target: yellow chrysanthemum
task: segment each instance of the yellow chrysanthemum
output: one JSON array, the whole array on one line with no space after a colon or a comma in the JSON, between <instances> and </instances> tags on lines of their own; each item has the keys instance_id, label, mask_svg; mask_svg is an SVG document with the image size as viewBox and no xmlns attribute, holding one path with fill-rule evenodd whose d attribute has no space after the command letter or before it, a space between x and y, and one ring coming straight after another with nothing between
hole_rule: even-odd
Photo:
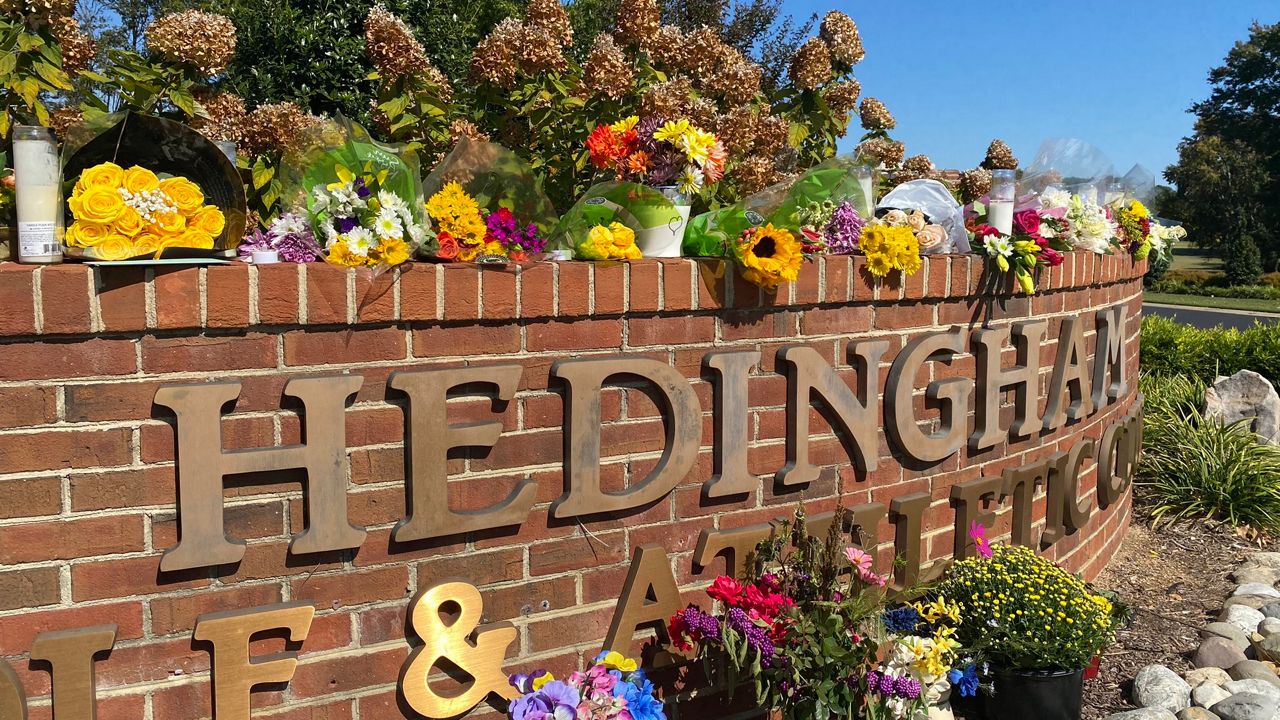
<instances>
[{"instance_id":1,"label":"yellow chrysanthemum","mask_svg":"<svg viewBox=\"0 0 1280 720\"><path fill-rule=\"evenodd\" d=\"M326 258L327 262L343 267L357 267L365 265L368 259L352 252L346 242L338 241L330 248Z\"/></svg>"},{"instance_id":2,"label":"yellow chrysanthemum","mask_svg":"<svg viewBox=\"0 0 1280 720\"><path fill-rule=\"evenodd\" d=\"M458 182L450 182L428 200L426 208L432 219L439 221L458 218L467 215L478 213L478 207L475 200L463 190Z\"/></svg>"},{"instance_id":3,"label":"yellow chrysanthemum","mask_svg":"<svg viewBox=\"0 0 1280 720\"><path fill-rule=\"evenodd\" d=\"M792 282L796 280L804 260L801 245L789 231L767 224L747 231L737 244L736 252L744 277L749 281L769 291L775 290L782 281Z\"/></svg>"},{"instance_id":4,"label":"yellow chrysanthemum","mask_svg":"<svg viewBox=\"0 0 1280 720\"><path fill-rule=\"evenodd\" d=\"M371 257L378 263L392 266L401 264L409 259L410 251L408 245L401 239L390 238L382 241L378 247L371 251Z\"/></svg>"},{"instance_id":5,"label":"yellow chrysanthemum","mask_svg":"<svg viewBox=\"0 0 1280 720\"><path fill-rule=\"evenodd\" d=\"M891 261L887 255L881 252L867 253L867 271L872 275L876 277L885 277L893 268Z\"/></svg>"},{"instance_id":6,"label":"yellow chrysanthemum","mask_svg":"<svg viewBox=\"0 0 1280 720\"><path fill-rule=\"evenodd\" d=\"M638 116L630 116L610 125L611 130L618 133L624 133L634 128L638 123Z\"/></svg>"}]
</instances>

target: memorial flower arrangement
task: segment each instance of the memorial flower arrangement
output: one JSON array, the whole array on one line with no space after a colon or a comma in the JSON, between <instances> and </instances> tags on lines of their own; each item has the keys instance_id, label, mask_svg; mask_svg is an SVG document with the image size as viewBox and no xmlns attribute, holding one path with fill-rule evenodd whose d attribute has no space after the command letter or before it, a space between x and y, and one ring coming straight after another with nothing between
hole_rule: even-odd
<instances>
[{"instance_id":1,"label":"memorial flower arrangement","mask_svg":"<svg viewBox=\"0 0 1280 720\"><path fill-rule=\"evenodd\" d=\"M727 152L723 144L713 133L705 131L684 118L663 123L653 117L631 116L616 123L598 125L588 138L586 144L592 164L601 169L613 170L618 180L641 182L656 186L675 185L682 193L695 194L706 185L718 182L724 175Z\"/></svg>"},{"instance_id":2,"label":"memorial flower arrangement","mask_svg":"<svg viewBox=\"0 0 1280 720\"><path fill-rule=\"evenodd\" d=\"M510 676L509 681L522 696L509 703L508 715L511 720L666 720L661 701L656 697L654 687L636 661L615 652L600 652L587 672L574 672L566 680L558 680L547 670L538 670L531 674L517 674Z\"/></svg>"},{"instance_id":3,"label":"memorial flower arrangement","mask_svg":"<svg viewBox=\"0 0 1280 720\"><path fill-rule=\"evenodd\" d=\"M886 579L872 570L870 557L849 546L840 529L844 525L845 511L839 507L823 538L810 536L802 508L756 548L752 570L744 580L719 576L706 592L713 602L709 611L693 604L671 617L668 630L674 647L696 653L713 672L721 669L730 688L736 687L741 676L749 677L761 707L777 709L786 720L816 717L824 713L854 718L864 699L859 681L876 656L878 644L863 628L875 619Z\"/></svg>"},{"instance_id":4,"label":"memorial flower arrangement","mask_svg":"<svg viewBox=\"0 0 1280 720\"><path fill-rule=\"evenodd\" d=\"M1088 250L1097 254L1108 254L1117 235L1119 227L1108 210L1094 201L1086 199L1079 195L1056 189L1050 189L1040 195L1041 208L1058 214L1064 225L1059 236L1074 248Z\"/></svg>"},{"instance_id":5,"label":"memorial flower arrangement","mask_svg":"<svg viewBox=\"0 0 1280 720\"><path fill-rule=\"evenodd\" d=\"M1007 236L988 224L978 224L971 232L972 244L981 249L1001 272L1013 274L1017 283L1027 295L1035 295L1035 277L1039 267L1060 265L1064 260L1060 250L1070 249L1065 241L1060 239L1068 225L1057 210L1040 210L1029 208L1014 213L1013 233Z\"/></svg>"},{"instance_id":6,"label":"memorial flower arrangement","mask_svg":"<svg viewBox=\"0 0 1280 720\"><path fill-rule=\"evenodd\" d=\"M961 645L954 637L961 622L959 605L942 595L929 600L903 605L883 612L881 620L888 634L881 662L860 679L867 694L867 720L927 720L929 708L955 692L964 698L977 694L977 673L974 664L957 667Z\"/></svg>"},{"instance_id":7,"label":"memorial flower arrangement","mask_svg":"<svg viewBox=\"0 0 1280 720\"><path fill-rule=\"evenodd\" d=\"M1152 248L1152 231L1153 223L1148 210L1140 201L1135 199L1119 203L1113 212L1118 228L1117 243L1129 254L1138 260L1146 259Z\"/></svg>"},{"instance_id":8,"label":"memorial flower arrangement","mask_svg":"<svg viewBox=\"0 0 1280 720\"><path fill-rule=\"evenodd\" d=\"M795 282L805 258L802 245L789 230L767 225L745 229L731 250L744 278L770 292L775 291L781 282Z\"/></svg>"},{"instance_id":9,"label":"memorial flower arrangement","mask_svg":"<svg viewBox=\"0 0 1280 720\"><path fill-rule=\"evenodd\" d=\"M575 258L583 260L627 260L640 259L643 255L635 242L635 233L628 227L618 222L612 222L608 225L596 225L589 230L586 237L574 249Z\"/></svg>"},{"instance_id":10,"label":"memorial flower arrangement","mask_svg":"<svg viewBox=\"0 0 1280 720\"><path fill-rule=\"evenodd\" d=\"M470 262L485 257L524 261L545 249L546 239L539 236L537 224L520 222L509 208L501 207L491 213L483 210L475 198L469 194L455 181L446 184L428 200L426 207L428 215L433 222L438 245L435 257L444 260Z\"/></svg>"},{"instance_id":11,"label":"memorial flower arrangement","mask_svg":"<svg viewBox=\"0 0 1280 720\"><path fill-rule=\"evenodd\" d=\"M126 170L115 163L104 162L85 170L77 181L68 203L75 220L64 235L67 246L89 249L94 257L101 260L121 260L142 255L155 255L167 248L179 247L208 250L213 248L215 240L224 231L225 219L221 210L204 202L204 194L198 185L183 177L160 177L150 170L135 165Z\"/></svg>"},{"instance_id":12,"label":"memorial flower arrangement","mask_svg":"<svg viewBox=\"0 0 1280 720\"><path fill-rule=\"evenodd\" d=\"M891 210L882 217L871 221L863 226L858 248L867 258L866 270L874 277L881 278L896 270L906 277L915 274L922 267L919 234L933 232L921 213L917 211L909 214L899 210ZM916 230L913 223L919 224L920 229Z\"/></svg>"},{"instance_id":13,"label":"memorial flower arrangement","mask_svg":"<svg viewBox=\"0 0 1280 720\"><path fill-rule=\"evenodd\" d=\"M335 166L336 181L325 185L317 185L311 189L311 214L324 239L327 262L346 267L397 265L409 259L413 248L425 235L425 229L418 221L408 201L385 187L389 171L374 168L372 161L366 161L357 173L340 163Z\"/></svg>"},{"instance_id":14,"label":"memorial flower arrangement","mask_svg":"<svg viewBox=\"0 0 1280 720\"><path fill-rule=\"evenodd\" d=\"M238 247L240 257L252 257L253 252L263 250L276 250L281 260L292 263L303 263L314 262L320 259L321 250L305 217L295 213L287 213L272 221L267 229L255 228L250 236Z\"/></svg>"}]
</instances>

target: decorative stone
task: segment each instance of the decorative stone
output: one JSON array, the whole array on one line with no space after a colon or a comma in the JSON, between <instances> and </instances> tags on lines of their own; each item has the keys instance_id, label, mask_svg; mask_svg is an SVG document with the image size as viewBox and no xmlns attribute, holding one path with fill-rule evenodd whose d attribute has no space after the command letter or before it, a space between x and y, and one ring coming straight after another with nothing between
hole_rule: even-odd
<instances>
[{"instance_id":1,"label":"decorative stone","mask_svg":"<svg viewBox=\"0 0 1280 720\"><path fill-rule=\"evenodd\" d=\"M1224 669L1216 667L1204 667L1195 669L1188 671L1185 675L1185 679L1193 688L1204 683L1211 683L1217 685L1221 685L1232 680L1232 676Z\"/></svg>"},{"instance_id":2,"label":"decorative stone","mask_svg":"<svg viewBox=\"0 0 1280 720\"><path fill-rule=\"evenodd\" d=\"M1254 659L1261 661L1273 661L1280 660L1280 635L1275 635L1265 636L1255 633L1251 638L1251 645Z\"/></svg>"},{"instance_id":3,"label":"decorative stone","mask_svg":"<svg viewBox=\"0 0 1280 720\"><path fill-rule=\"evenodd\" d=\"M1258 610L1261 612L1268 618L1273 619L1280 619L1280 602L1274 602L1263 606Z\"/></svg>"},{"instance_id":4,"label":"decorative stone","mask_svg":"<svg viewBox=\"0 0 1280 720\"><path fill-rule=\"evenodd\" d=\"M1234 596L1244 596L1248 595L1261 596L1267 596L1276 598L1280 598L1280 591L1276 590L1270 583L1246 583L1236 587L1232 594Z\"/></svg>"},{"instance_id":5,"label":"decorative stone","mask_svg":"<svg viewBox=\"0 0 1280 720\"><path fill-rule=\"evenodd\" d=\"M1241 693L1230 697L1212 706L1210 710L1216 714L1223 720L1272 720L1280 706L1280 701L1271 696L1252 693Z\"/></svg>"},{"instance_id":6,"label":"decorative stone","mask_svg":"<svg viewBox=\"0 0 1280 720\"><path fill-rule=\"evenodd\" d=\"M1280 578L1280 568L1274 568L1252 564L1246 564L1232 573L1232 578L1237 584L1258 583L1273 586Z\"/></svg>"},{"instance_id":7,"label":"decorative stone","mask_svg":"<svg viewBox=\"0 0 1280 720\"><path fill-rule=\"evenodd\" d=\"M1107 716L1104 720L1177 720L1176 716L1169 711L1157 708L1143 708L1136 710L1128 711L1117 713Z\"/></svg>"},{"instance_id":8,"label":"decorative stone","mask_svg":"<svg viewBox=\"0 0 1280 720\"><path fill-rule=\"evenodd\" d=\"M1222 689L1232 695L1244 693L1250 693L1274 697L1280 700L1280 687L1263 680L1254 678L1245 678L1247 679L1234 680L1224 685Z\"/></svg>"},{"instance_id":9,"label":"decorative stone","mask_svg":"<svg viewBox=\"0 0 1280 720\"><path fill-rule=\"evenodd\" d=\"M1265 377L1251 370L1242 370L1229 377L1219 377L1205 393L1205 418L1219 420L1225 425L1250 418L1252 428L1262 442L1280 444L1280 395Z\"/></svg>"},{"instance_id":10,"label":"decorative stone","mask_svg":"<svg viewBox=\"0 0 1280 720\"><path fill-rule=\"evenodd\" d=\"M1230 605L1223 610L1219 617L1219 621L1229 623L1240 629L1246 636L1256 631L1258 627L1265 618L1261 612L1253 608L1242 605Z\"/></svg>"},{"instance_id":11,"label":"decorative stone","mask_svg":"<svg viewBox=\"0 0 1280 720\"><path fill-rule=\"evenodd\" d=\"M1195 687L1192 691L1192 698L1195 705L1204 708L1212 707L1215 704L1229 697L1231 693L1224 690L1221 686L1211 683L1204 683Z\"/></svg>"},{"instance_id":12,"label":"decorative stone","mask_svg":"<svg viewBox=\"0 0 1280 720\"><path fill-rule=\"evenodd\" d=\"M1257 552L1247 556L1247 564L1271 568L1280 569L1280 552Z\"/></svg>"},{"instance_id":13,"label":"decorative stone","mask_svg":"<svg viewBox=\"0 0 1280 720\"><path fill-rule=\"evenodd\" d=\"M1193 707L1179 711L1176 717L1177 720L1221 720L1219 716L1208 710L1200 707Z\"/></svg>"},{"instance_id":14,"label":"decorative stone","mask_svg":"<svg viewBox=\"0 0 1280 720\"><path fill-rule=\"evenodd\" d=\"M1223 604L1224 609L1230 607L1238 605L1248 607L1254 609L1258 609L1266 605L1276 602L1275 598L1269 595L1241 595L1227 598Z\"/></svg>"},{"instance_id":15,"label":"decorative stone","mask_svg":"<svg viewBox=\"0 0 1280 720\"><path fill-rule=\"evenodd\" d=\"M1257 632L1264 637L1280 634L1280 616L1268 616L1260 625ZM1280 604L1276 604L1277 611L1280 611ZM1265 607L1263 611L1265 615Z\"/></svg>"},{"instance_id":16,"label":"decorative stone","mask_svg":"<svg viewBox=\"0 0 1280 720\"><path fill-rule=\"evenodd\" d=\"M1145 708L1160 708L1174 712L1190 706L1191 686L1168 667L1153 664L1144 667L1137 673L1133 683L1133 696L1136 704Z\"/></svg>"},{"instance_id":17,"label":"decorative stone","mask_svg":"<svg viewBox=\"0 0 1280 720\"><path fill-rule=\"evenodd\" d=\"M1247 660L1231 667L1228 671L1229 677L1235 680L1252 679L1263 680L1280 687L1280 678L1277 674L1275 668L1269 663L1253 660Z\"/></svg>"},{"instance_id":18,"label":"decorative stone","mask_svg":"<svg viewBox=\"0 0 1280 720\"><path fill-rule=\"evenodd\" d=\"M1193 656L1192 662L1197 667L1214 667L1226 669L1246 660L1244 652L1228 639L1217 637L1212 637L1203 641Z\"/></svg>"},{"instance_id":19,"label":"decorative stone","mask_svg":"<svg viewBox=\"0 0 1280 720\"><path fill-rule=\"evenodd\" d=\"M1237 626L1227 622L1212 622L1199 632L1202 639L1213 637L1221 637L1230 640L1243 651L1249 647L1250 641L1249 636Z\"/></svg>"}]
</instances>

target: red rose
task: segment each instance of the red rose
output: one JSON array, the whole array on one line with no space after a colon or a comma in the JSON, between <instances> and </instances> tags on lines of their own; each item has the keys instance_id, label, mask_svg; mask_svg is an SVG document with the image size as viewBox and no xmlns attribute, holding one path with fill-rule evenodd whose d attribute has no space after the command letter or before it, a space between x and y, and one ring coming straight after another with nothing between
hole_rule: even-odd
<instances>
[{"instance_id":1,"label":"red rose","mask_svg":"<svg viewBox=\"0 0 1280 720\"><path fill-rule=\"evenodd\" d=\"M1035 236L1039 234L1041 222L1038 212L1033 209L1027 209L1018 212L1014 215L1013 224L1014 230L1016 234L1031 236Z\"/></svg>"},{"instance_id":2,"label":"red rose","mask_svg":"<svg viewBox=\"0 0 1280 720\"><path fill-rule=\"evenodd\" d=\"M728 576L719 576L707 590L707 593L711 598L719 600L731 606L736 606L740 601L744 588L743 584Z\"/></svg>"},{"instance_id":3,"label":"red rose","mask_svg":"<svg viewBox=\"0 0 1280 720\"><path fill-rule=\"evenodd\" d=\"M437 234L437 238L439 246L436 256L441 259L451 261L457 259L459 252L459 246L457 240L447 232L442 231Z\"/></svg>"},{"instance_id":4,"label":"red rose","mask_svg":"<svg viewBox=\"0 0 1280 720\"><path fill-rule=\"evenodd\" d=\"M973 231L976 238L980 241L985 237L990 235L999 236L1002 234L997 229L992 226L985 224L979 225Z\"/></svg>"}]
</instances>

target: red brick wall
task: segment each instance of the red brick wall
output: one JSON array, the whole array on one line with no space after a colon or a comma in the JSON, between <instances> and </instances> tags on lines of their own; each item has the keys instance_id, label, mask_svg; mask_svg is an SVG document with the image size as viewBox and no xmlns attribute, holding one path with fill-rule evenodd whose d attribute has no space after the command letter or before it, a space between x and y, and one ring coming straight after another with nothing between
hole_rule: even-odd
<instances>
[{"instance_id":1,"label":"red brick wall","mask_svg":"<svg viewBox=\"0 0 1280 720\"><path fill-rule=\"evenodd\" d=\"M699 529L732 528L784 515L802 498L812 512L929 490L935 502L925 516L927 557L947 558L952 548L951 485L1034 461L1100 432L1128 411L1135 397L1143 263L1074 252L1040 280L1041 293L1032 299L983 289L981 257L935 257L906 282L869 283L861 258L831 257L805 267L798 282L773 298L742 282L719 261L640 261L627 264L535 264L512 269L420 265L376 277L322 265L167 269L0 266L0 608L0 658L20 673L36 719L49 717L49 675L26 659L37 632L106 623L120 626L115 650L97 665L100 718L183 720L209 715L208 653L190 640L199 613L290 600L312 601L318 610L292 683L254 694L255 718L401 718L394 685L407 651L403 617L413 592L437 578L463 577L481 588L488 620L510 620L521 634L507 668L570 667L599 648L635 546L658 541L668 548L678 581L690 591L722 570L719 563L695 576L690 555ZM979 326L1035 316L1051 320L1042 358L1045 388L1062 317L1081 314L1092 350L1095 309L1125 303L1130 394L1087 419L1048 435L972 455L965 450L928 471L904 470L888 453L870 478L853 471L842 444L821 419L815 421L811 457L825 468L819 481L800 492L777 494L770 476L784 463L785 379L774 373L774 351L787 344L806 343L851 374L840 348L851 338L880 336L891 340L888 362L907 340L942 325ZM282 387L289 377L350 371L364 376L364 384L345 419L350 458L350 520L370 530L359 552L287 559L288 536L302 528L302 492L295 476L273 486L227 489L227 534L249 542L244 561L235 567L160 576L159 555L176 542L173 418L150 401L161 384L235 378L243 393L222 427L227 448L298 442L299 417L279 407ZM621 352L644 354L671 363L693 382L704 409L704 438L698 467L665 500L623 519L548 523L547 507L562 491L561 396L547 389L550 364L563 358ZM519 393L502 417L506 431L491 453L452 459L450 503L458 509L486 507L526 476L539 482L539 504L519 530L391 549L390 528L404 513L402 399L387 400L384 381L391 371L516 361L525 368ZM748 382L752 409L750 471L761 476L760 490L742 501L700 504L700 486L711 474L710 385L700 375L700 361L708 350L763 350L762 367ZM647 394L619 386L603 392L603 478L616 483L648 472L661 450L662 424ZM1095 574L1116 550L1130 515L1126 498L1047 551L1073 569ZM489 401L463 398L449 403L450 422L489 417ZM965 354L950 367L929 362L929 374L974 374L974 357ZM892 553L892 525L881 528L882 556ZM994 535L1008 533L1007 507ZM1043 491L1035 515L1043 525Z\"/></svg>"}]
</instances>

